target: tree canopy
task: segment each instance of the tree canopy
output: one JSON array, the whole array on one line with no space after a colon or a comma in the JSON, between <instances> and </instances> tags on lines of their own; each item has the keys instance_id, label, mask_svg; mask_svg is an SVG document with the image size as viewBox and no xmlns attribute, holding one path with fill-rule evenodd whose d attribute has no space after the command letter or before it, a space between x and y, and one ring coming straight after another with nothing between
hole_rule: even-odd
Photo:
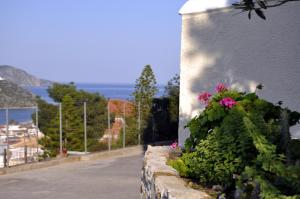
<instances>
[{"instance_id":1,"label":"tree canopy","mask_svg":"<svg viewBox=\"0 0 300 199\"><path fill-rule=\"evenodd\" d=\"M165 88L165 94L169 99L169 113L171 121L174 122L178 123L179 111L179 102L180 84L180 77L177 73L172 79L168 81L167 85Z\"/></svg>"},{"instance_id":2,"label":"tree canopy","mask_svg":"<svg viewBox=\"0 0 300 199\"><path fill-rule=\"evenodd\" d=\"M87 102L87 143L88 151L96 150L99 146L98 140L103 134L106 128L107 120L107 114L106 110L107 102L105 98L96 93L89 93L82 90L77 90L75 84L69 83L71 84L55 84L48 89L49 96L56 102L62 104L62 119L63 141L63 145L67 150L76 151L84 151L84 135L83 120L84 116L83 109L83 102ZM39 113L39 127L46 136L40 140L40 144L44 147L45 152L50 156L54 156L57 154L59 146L59 112L57 104L50 104L41 99L38 99Z\"/></svg>"},{"instance_id":3,"label":"tree canopy","mask_svg":"<svg viewBox=\"0 0 300 199\"><path fill-rule=\"evenodd\" d=\"M143 70L140 76L136 81L135 86L135 90L132 95L134 96L134 100L136 104L140 103L142 112L142 116L143 120L147 120L148 117L151 109L153 99L158 91L156 84L156 79L152 69L150 65L146 65L143 69Z\"/></svg>"}]
</instances>

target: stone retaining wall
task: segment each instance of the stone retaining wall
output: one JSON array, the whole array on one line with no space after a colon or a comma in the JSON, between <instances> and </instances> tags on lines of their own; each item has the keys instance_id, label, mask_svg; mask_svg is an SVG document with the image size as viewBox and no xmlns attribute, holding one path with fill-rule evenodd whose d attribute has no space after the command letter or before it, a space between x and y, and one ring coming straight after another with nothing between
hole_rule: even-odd
<instances>
[{"instance_id":1,"label":"stone retaining wall","mask_svg":"<svg viewBox=\"0 0 300 199\"><path fill-rule=\"evenodd\" d=\"M201 191L195 190L187 186L187 184L184 180L180 178L176 170L166 164L167 160L172 152L172 149L168 146L161 146L153 147L149 145L144 157L144 162L142 171L141 186L141 199L204 199L211 198L209 195Z\"/></svg>"}]
</instances>

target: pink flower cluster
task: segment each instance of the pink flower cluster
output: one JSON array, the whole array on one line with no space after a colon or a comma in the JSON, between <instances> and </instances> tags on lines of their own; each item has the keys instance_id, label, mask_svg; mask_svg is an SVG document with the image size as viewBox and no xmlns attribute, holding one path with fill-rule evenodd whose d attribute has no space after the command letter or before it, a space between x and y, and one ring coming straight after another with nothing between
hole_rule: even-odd
<instances>
[{"instance_id":1,"label":"pink flower cluster","mask_svg":"<svg viewBox=\"0 0 300 199\"><path fill-rule=\"evenodd\" d=\"M226 85L222 83L218 83L215 89L216 92L219 93L224 91L227 90L227 89Z\"/></svg>"},{"instance_id":2,"label":"pink flower cluster","mask_svg":"<svg viewBox=\"0 0 300 199\"><path fill-rule=\"evenodd\" d=\"M198 95L198 100L206 105L208 105L210 97L213 95L208 92L202 92L204 93L200 93L199 97Z\"/></svg>"},{"instance_id":3,"label":"pink flower cluster","mask_svg":"<svg viewBox=\"0 0 300 199\"><path fill-rule=\"evenodd\" d=\"M224 106L228 108L232 108L235 104L236 105L237 102L231 98L229 97L225 97L227 98L224 98L218 103L222 106Z\"/></svg>"},{"instance_id":4,"label":"pink flower cluster","mask_svg":"<svg viewBox=\"0 0 300 199\"><path fill-rule=\"evenodd\" d=\"M199 94L198 99L201 102L207 106L209 103L210 97L211 99L212 94L208 92L203 92ZM236 103L233 99L229 98L225 98L219 102L221 103L220 104L229 108L232 108ZM215 91L218 93L220 93L227 90L227 89L226 85L222 83L218 83L216 87L215 86Z\"/></svg>"},{"instance_id":5,"label":"pink flower cluster","mask_svg":"<svg viewBox=\"0 0 300 199\"><path fill-rule=\"evenodd\" d=\"M173 142L175 143L172 143L170 147L174 149L176 149L178 147L178 143L177 142Z\"/></svg>"}]
</instances>

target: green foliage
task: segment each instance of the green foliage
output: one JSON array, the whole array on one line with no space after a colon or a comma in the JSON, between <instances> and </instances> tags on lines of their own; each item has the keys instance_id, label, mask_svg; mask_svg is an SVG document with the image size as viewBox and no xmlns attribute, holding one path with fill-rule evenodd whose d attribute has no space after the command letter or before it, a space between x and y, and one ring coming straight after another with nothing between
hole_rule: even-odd
<instances>
[{"instance_id":1,"label":"green foliage","mask_svg":"<svg viewBox=\"0 0 300 199\"><path fill-rule=\"evenodd\" d=\"M135 90L132 95L134 96L135 102L141 102L141 108L146 111L149 112L152 104L152 100L153 98L156 94L158 90L156 86L156 79L154 74L150 65L146 65L143 70L140 76L136 81L135 88Z\"/></svg>"},{"instance_id":2,"label":"green foliage","mask_svg":"<svg viewBox=\"0 0 300 199\"><path fill-rule=\"evenodd\" d=\"M292 159L300 162L300 140L294 140L296 139L292 140L291 140L289 144L289 148L291 157Z\"/></svg>"},{"instance_id":3,"label":"green foliage","mask_svg":"<svg viewBox=\"0 0 300 199\"><path fill-rule=\"evenodd\" d=\"M154 74L150 65L146 65L143 70L140 76L136 81L135 86L135 90L132 94L134 98L134 100L136 104L140 103L141 113L141 128L142 130L146 128L146 125L151 115L152 101L158 91L156 84L156 79Z\"/></svg>"},{"instance_id":4,"label":"green foliage","mask_svg":"<svg viewBox=\"0 0 300 199\"><path fill-rule=\"evenodd\" d=\"M258 193L261 198L295 198L300 197L300 167L296 164L299 153L295 152L300 145L298 141L291 140L289 132L289 127L296 124L300 120L299 113L285 109L259 98L255 93L240 93L236 91L226 89L212 96L207 105L202 113L191 120L187 125L191 133L185 144L186 151L181 158L172 162L171 165L178 170L181 175L197 179L203 184L209 186L217 184L222 185L225 189L232 189L237 186L243 191L243 198L248 198L259 190ZM220 101L229 97L234 101L234 105L230 107L221 104Z\"/></svg>"},{"instance_id":5,"label":"green foliage","mask_svg":"<svg viewBox=\"0 0 300 199\"><path fill-rule=\"evenodd\" d=\"M170 160L168 161L168 165L169 165L176 169L181 175L181 176L186 177L188 176L189 169L186 164L182 159L177 159L179 160Z\"/></svg>"},{"instance_id":6,"label":"green foliage","mask_svg":"<svg viewBox=\"0 0 300 199\"><path fill-rule=\"evenodd\" d=\"M39 97L37 97L37 102L39 110L38 114L39 118L39 129L43 132L47 131L47 129L51 128L51 120L56 117L58 109L58 108L56 105L48 103ZM36 117L35 112L32 116L32 120L36 123ZM46 111L43 110L48 110Z\"/></svg>"},{"instance_id":7,"label":"green foliage","mask_svg":"<svg viewBox=\"0 0 300 199\"><path fill-rule=\"evenodd\" d=\"M125 136L126 146L138 145L138 128L136 120L137 116L137 114L135 113L131 116L126 117L126 132ZM123 130L121 135L122 137L123 135Z\"/></svg>"},{"instance_id":8,"label":"green foliage","mask_svg":"<svg viewBox=\"0 0 300 199\"><path fill-rule=\"evenodd\" d=\"M50 97L56 102L62 102L63 99L66 94L72 96L76 95L77 91L76 92L76 87L72 81L70 84L63 84L55 83L50 87L47 89L49 96Z\"/></svg>"},{"instance_id":9,"label":"green foliage","mask_svg":"<svg viewBox=\"0 0 300 199\"><path fill-rule=\"evenodd\" d=\"M151 113L148 118L146 129L144 130L143 139L145 143L148 143L160 141L173 140L173 141L178 139L178 135L179 105L179 76L175 75L167 84L165 88L165 93L163 97L158 98L154 98L152 101Z\"/></svg>"},{"instance_id":10,"label":"green foliage","mask_svg":"<svg viewBox=\"0 0 300 199\"><path fill-rule=\"evenodd\" d=\"M78 113L78 108L80 107L77 107L74 100L71 96L67 94L63 97L62 101L62 105L63 131L63 137L65 148L72 151L83 151L84 149L84 133L83 135L84 130L83 123L81 118L81 114Z\"/></svg>"},{"instance_id":11,"label":"green foliage","mask_svg":"<svg viewBox=\"0 0 300 199\"><path fill-rule=\"evenodd\" d=\"M39 98L37 98L37 102L39 110L38 109L39 119L39 128L45 135L39 142L43 147L44 153L44 157L48 157L48 156L52 157L56 156L57 153L59 148L59 119L58 106L57 106L53 104L49 104L45 101ZM35 114L33 114L32 117L33 121L35 121Z\"/></svg>"},{"instance_id":12,"label":"green foliage","mask_svg":"<svg viewBox=\"0 0 300 199\"><path fill-rule=\"evenodd\" d=\"M180 82L180 77L177 73L172 79L168 81L167 85L165 88L165 93L166 95L169 99L169 108L168 110L171 122L178 123L179 107L179 100Z\"/></svg>"},{"instance_id":13,"label":"green foliage","mask_svg":"<svg viewBox=\"0 0 300 199\"><path fill-rule=\"evenodd\" d=\"M137 145L138 143L138 129L136 117L136 111L129 116L126 117L126 125L125 144L126 146L130 146ZM116 144L117 147L122 147L123 145L123 132L124 134L123 127L120 131L120 135L119 139Z\"/></svg>"},{"instance_id":14,"label":"green foliage","mask_svg":"<svg viewBox=\"0 0 300 199\"><path fill-rule=\"evenodd\" d=\"M56 102L62 103L62 119L63 141L63 145L67 150L80 151L84 151L84 135L83 120L84 116L83 109L83 102L87 102L87 145L89 152L103 147L98 141L105 131L107 120L106 106L107 102L104 98L98 94L89 93L81 90L77 90L73 83L69 84L55 84L51 87L48 88L49 96ZM59 149L59 115L58 106L53 104L49 104L39 98L38 102L39 110L39 127L46 136L40 140L40 143L44 148L46 155L52 156L56 156Z\"/></svg>"}]
</instances>

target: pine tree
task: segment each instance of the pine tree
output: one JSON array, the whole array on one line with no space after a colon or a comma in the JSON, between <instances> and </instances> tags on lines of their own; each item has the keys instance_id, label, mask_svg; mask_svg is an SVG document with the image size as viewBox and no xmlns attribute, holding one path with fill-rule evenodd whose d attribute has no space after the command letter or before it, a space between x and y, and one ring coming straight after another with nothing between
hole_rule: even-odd
<instances>
[{"instance_id":1,"label":"pine tree","mask_svg":"<svg viewBox=\"0 0 300 199\"><path fill-rule=\"evenodd\" d=\"M152 103L153 99L158 91L156 84L156 79L154 74L150 65L146 65L143 70L140 76L136 81L135 88L135 90L132 95L134 96L134 99L137 105L139 102L141 106L141 108L142 128L145 128L145 125L148 120L150 116L150 112L152 105Z\"/></svg>"},{"instance_id":2,"label":"pine tree","mask_svg":"<svg viewBox=\"0 0 300 199\"><path fill-rule=\"evenodd\" d=\"M83 136L84 132L83 127L83 121L80 116L81 116L80 109L76 105L74 99L72 99L70 95L65 95L62 100L63 118L63 138L65 147L69 150L80 151L82 151L84 147ZM82 107L81 105L80 103L80 107Z\"/></svg>"},{"instance_id":3,"label":"pine tree","mask_svg":"<svg viewBox=\"0 0 300 199\"><path fill-rule=\"evenodd\" d=\"M39 140L39 144L41 145L44 151L44 157L51 156L51 157L56 156L57 153L59 148L59 115L58 106L57 106L53 104L49 104L45 101L39 98L38 97L37 101L39 109L39 129L43 132L45 136L41 139ZM32 116L34 122L36 118L34 113Z\"/></svg>"}]
</instances>

